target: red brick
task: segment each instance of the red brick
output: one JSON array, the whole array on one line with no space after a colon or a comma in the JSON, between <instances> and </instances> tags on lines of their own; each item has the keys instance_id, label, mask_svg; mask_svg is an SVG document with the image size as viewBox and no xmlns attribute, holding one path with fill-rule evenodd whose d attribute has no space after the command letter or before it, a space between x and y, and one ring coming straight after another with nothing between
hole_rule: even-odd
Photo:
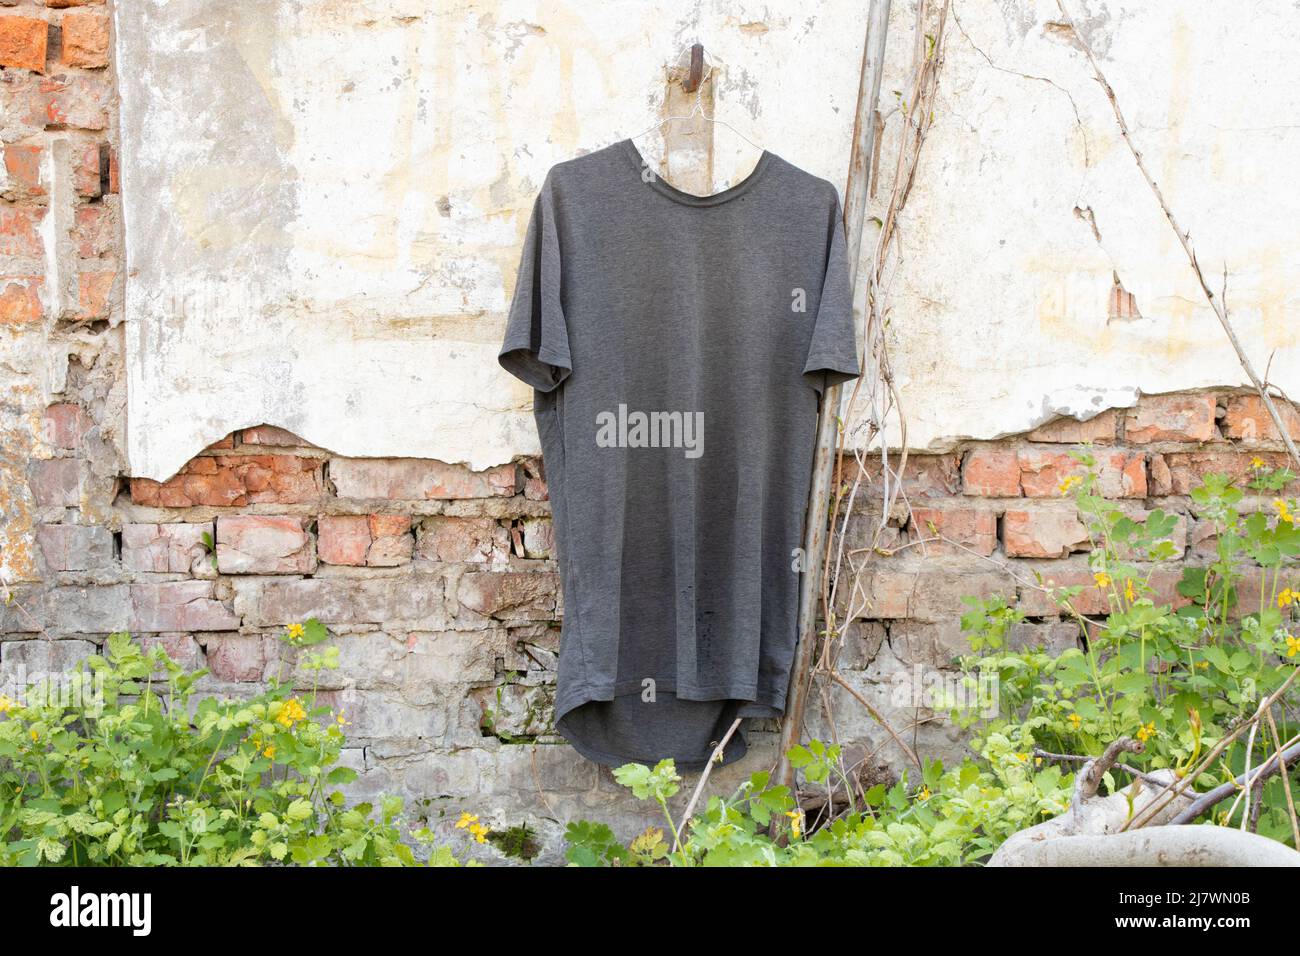
<instances>
[{"instance_id":1,"label":"red brick","mask_svg":"<svg viewBox=\"0 0 1300 956\"><path fill-rule=\"evenodd\" d=\"M0 20L0 66L11 67L43 72L46 58L49 27L45 20L19 16L2 16Z\"/></svg>"},{"instance_id":2,"label":"red brick","mask_svg":"<svg viewBox=\"0 0 1300 956\"><path fill-rule=\"evenodd\" d=\"M1152 456L1150 464L1150 483L1148 491L1151 496L1160 497L1172 494L1172 478L1166 457L1158 454Z\"/></svg>"},{"instance_id":3,"label":"red brick","mask_svg":"<svg viewBox=\"0 0 1300 956\"><path fill-rule=\"evenodd\" d=\"M1096 444L1114 444L1118 421L1118 415L1115 409L1109 409L1084 422L1066 416L1047 423L1028 433L1026 437L1029 441L1071 444L1091 443Z\"/></svg>"},{"instance_id":4,"label":"red brick","mask_svg":"<svg viewBox=\"0 0 1300 956\"><path fill-rule=\"evenodd\" d=\"M289 516L236 515L218 517L216 521L216 546L218 570L223 573L238 574L309 574L316 570L316 556L311 536L304 530L301 518Z\"/></svg>"},{"instance_id":5,"label":"red brick","mask_svg":"<svg viewBox=\"0 0 1300 956\"><path fill-rule=\"evenodd\" d=\"M1021 483L1025 496L1041 498L1062 497L1062 484L1071 476L1081 475L1086 471L1085 466L1068 453L1042 449L1027 448L1019 450L1018 457ZM1093 450L1098 476L1098 492L1106 497L1119 498L1141 498L1147 495L1145 453L1116 450Z\"/></svg>"},{"instance_id":6,"label":"red brick","mask_svg":"<svg viewBox=\"0 0 1300 956\"><path fill-rule=\"evenodd\" d=\"M1085 550L1089 545L1087 530L1072 509L1007 510L1003 520L1003 541L1006 554L1011 557L1054 558L1064 557L1073 551Z\"/></svg>"},{"instance_id":7,"label":"red brick","mask_svg":"<svg viewBox=\"0 0 1300 956\"><path fill-rule=\"evenodd\" d=\"M140 647L147 653L156 647L161 647L173 663L175 663L189 671L201 669L204 665L203 653L198 643L191 635L172 633L168 634L145 635L139 638Z\"/></svg>"},{"instance_id":8,"label":"red brick","mask_svg":"<svg viewBox=\"0 0 1300 956\"><path fill-rule=\"evenodd\" d=\"M549 491L546 484L544 474L544 466L542 460L534 457L521 459L520 464L523 472L524 482L523 492L526 499L541 501L549 500Z\"/></svg>"},{"instance_id":9,"label":"red brick","mask_svg":"<svg viewBox=\"0 0 1300 956\"><path fill-rule=\"evenodd\" d=\"M260 503L290 504L311 502L319 499L322 493L321 464L319 460L287 455L230 455L226 456L202 456L187 463L176 476L164 482L138 478L131 479L131 496L134 503L162 507L218 506L241 506Z\"/></svg>"},{"instance_id":10,"label":"red brick","mask_svg":"<svg viewBox=\"0 0 1300 956\"><path fill-rule=\"evenodd\" d=\"M910 499L941 497L946 497L959 494L961 490L961 456L957 454L938 455L909 455L901 479L902 490ZM869 497L879 498L883 496L886 484L881 478L882 464L877 454L869 457L865 465L864 491ZM889 485L892 490L898 483L896 476L900 461L898 455L893 455L888 464L893 473ZM846 456L842 473L846 476L855 476L858 466L851 456Z\"/></svg>"},{"instance_id":11,"label":"red brick","mask_svg":"<svg viewBox=\"0 0 1300 956\"><path fill-rule=\"evenodd\" d=\"M105 0L44 0L45 6L52 8L63 8L88 6L105 4Z\"/></svg>"},{"instance_id":12,"label":"red brick","mask_svg":"<svg viewBox=\"0 0 1300 956\"><path fill-rule=\"evenodd\" d=\"M864 573L861 582L866 602L866 608L858 608L859 598L853 597L857 618L876 619L907 619L940 623L953 621L963 608L962 597L969 596L984 599L1000 594L1014 593L1014 580L1001 572L956 570L944 568L909 571L878 568ZM850 588L841 588L839 594L842 606L849 596ZM848 613L843 605L840 613Z\"/></svg>"},{"instance_id":13,"label":"red brick","mask_svg":"<svg viewBox=\"0 0 1300 956\"><path fill-rule=\"evenodd\" d=\"M256 682L262 679L267 662L265 640L260 635L223 635L209 637L206 641L206 665L213 678L221 681L238 682Z\"/></svg>"},{"instance_id":14,"label":"red brick","mask_svg":"<svg viewBox=\"0 0 1300 956\"><path fill-rule=\"evenodd\" d=\"M227 450L233 450L235 446L234 438L234 434L232 433L223 438L210 444L204 448L204 452L217 452Z\"/></svg>"},{"instance_id":15,"label":"red brick","mask_svg":"<svg viewBox=\"0 0 1300 956\"><path fill-rule=\"evenodd\" d=\"M369 518L369 532L372 540L367 556L367 565L374 567L393 567L408 563L411 559L414 545L414 540L411 534L411 518L405 515L394 515L372 514Z\"/></svg>"},{"instance_id":16,"label":"red brick","mask_svg":"<svg viewBox=\"0 0 1300 956\"><path fill-rule=\"evenodd\" d=\"M79 507L83 477L83 463L73 457L33 461L29 467L29 483L37 506Z\"/></svg>"},{"instance_id":17,"label":"red brick","mask_svg":"<svg viewBox=\"0 0 1300 956\"><path fill-rule=\"evenodd\" d=\"M215 595L214 582L195 580L143 584L138 583L130 585L131 617L129 629L136 632L178 632L231 630L240 627L239 619Z\"/></svg>"},{"instance_id":18,"label":"red brick","mask_svg":"<svg viewBox=\"0 0 1300 956\"><path fill-rule=\"evenodd\" d=\"M81 320L94 320L108 317L110 309L109 299L116 276L116 271L100 271L96 272L83 272L78 274L78 304L77 317Z\"/></svg>"},{"instance_id":19,"label":"red brick","mask_svg":"<svg viewBox=\"0 0 1300 956\"><path fill-rule=\"evenodd\" d=\"M1044 573L1043 585L1051 589L1078 587L1083 588L1070 602L1078 614L1087 615L1107 614L1110 610L1109 591L1098 587L1093 573L1089 568L1052 568ZM1044 617L1059 616L1064 612L1054 596L1028 584L1021 584L1019 590L1018 609L1032 617Z\"/></svg>"},{"instance_id":20,"label":"red brick","mask_svg":"<svg viewBox=\"0 0 1300 956\"><path fill-rule=\"evenodd\" d=\"M1018 497L1020 493L1020 466L1015 449L996 447L981 447L973 450L967 454L962 473L964 494L988 497Z\"/></svg>"},{"instance_id":21,"label":"red brick","mask_svg":"<svg viewBox=\"0 0 1300 956\"><path fill-rule=\"evenodd\" d=\"M73 237L77 244L78 256L84 259L102 258L114 252L116 241L113 218L108 208L101 204L79 206L75 214Z\"/></svg>"},{"instance_id":22,"label":"red brick","mask_svg":"<svg viewBox=\"0 0 1300 956\"><path fill-rule=\"evenodd\" d=\"M42 258L44 254L44 245L38 230L45 216L45 209L38 207L0 207L0 256L22 258Z\"/></svg>"},{"instance_id":23,"label":"red brick","mask_svg":"<svg viewBox=\"0 0 1300 956\"><path fill-rule=\"evenodd\" d=\"M1280 441L1280 434L1261 398L1257 394L1233 395L1228 401L1224 426L1225 437L1248 441ZM1294 439L1300 439L1300 414L1292 404L1280 398L1275 398L1274 403L1290 436Z\"/></svg>"},{"instance_id":24,"label":"red brick","mask_svg":"<svg viewBox=\"0 0 1300 956\"><path fill-rule=\"evenodd\" d=\"M526 518L523 522L523 542L525 557L530 558L548 558L553 556L555 551L554 532L552 519L544 517Z\"/></svg>"},{"instance_id":25,"label":"red brick","mask_svg":"<svg viewBox=\"0 0 1300 956\"><path fill-rule=\"evenodd\" d=\"M981 555L990 556L997 547L997 521L995 512L990 508L914 508L912 512L912 534L915 539L928 539L937 534ZM945 541L927 542L925 548L932 553L964 553L962 549Z\"/></svg>"},{"instance_id":26,"label":"red brick","mask_svg":"<svg viewBox=\"0 0 1300 956\"><path fill-rule=\"evenodd\" d=\"M523 572L472 572L461 576L456 595L461 606L477 613L507 620L549 620L555 614L558 577L555 573Z\"/></svg>"},{"instance_id":27,"label":"red brick","mask_svg":"<svg viewBox=\"0 0 1300 956\"><path fill-rule=\"evenodd\" d=\"M69 450L77 448L92 424L79 404L72 403L55 403L46 408L43 421L43 437L45 442L55 447Z\"/></svg>"},{"instance_id":28,"label":"red brick","mask_svg":"<svg viewBox=\"0 0 1300 956\"><path fill-rule=\"evenodd\" d=\"M92 199L101 196L100 155L100 148L98 143L85 143L78 148L74 156L73 177L75 190L79 196Z\"/></svg>"},{"instance_id":29,"label":"red brick","mask_svg":"<svg viewBox=\"0 0 1300 956\"><path fill-rule=\"evenodd\" d=\"M41 81L39 89L45 124L54 126L98 131L106 129L108 124L108 107L111 97L111 89L103 74L72 74L45 78Z\"/></svg>"},{"instance_id":30,"label":"red brick","mask_svg":"<svg viewBox=\"0 0 1300 956\"><path fill-rule=\"evenodd\" d=\"M1280 468L1291 464L1286 454L1270 452L1248 453L1224 451L1202 451L1202 452L1168 453L1164 456L1169 469L1171 494L1186 495L1201 484L1204 475L1211 473L1225 474L1236 480L1238 487L1245 488L1253 472L1252 462L1254 458L1260 459L1268 468ZM1293 482L1290 488L1291 494L1300 488L1300 482Z\"/></svg>"},{"instance_id":31,"label":"red brick","mask_svg":"<svg viewBox=\"0 0 1300 956\"><path fill-rule=\"evenodd\" d=\"M109 33L107 15L98 11L67 12L62 19L62 62L69 66L94 69L107 66Z\"/></svg>"},{"instance_id":32,"label":"red brick","mask_svg":"<svg viewBox=\"0 0 1300 956\"><path fill-rule=\"evenodd\" d=\"M422 459L360 459L336 458L330 460L329 473L339 498L411 500L481 498L512 496L516 491L516 470L514 465L504 465L481 472L475 472L463 466Z\"/></svg>"},{"instance_id":33,"label":"red brick","mask_svg":"<svg viewBox=\"0 0 1300 956\"><path fill-rule=\"evenodd\" d=\"M117 150L110 146L108 160L108 192L111 194L120 194L120 167Z\"/></svg>"},{"instance_id":34,"label":"red brick","mask_svg":"<svg viewBox=\"0 0 1300 956\"><path fill-rule=\"evenodd\" d=\"M96 570L107 567L112 561L113 549L111 533L105 527L90 525L52 524L38 527L37 540L48 569L55 571L79 571Z\"/></svg>"},{"instance_id":35,"label":"red brick","mask_svg":"<svg viewBox=\"0 0 1300 956\"><path fill-rule=\"evenodd\" d=\"M15 325L39 322L43 318L44 312L40 297L43 278L39 276L0 276L0 325Z\"/></svg>"},{"instance_id":36,"label":"red brick","mask_svg":"<svg viewBox=\"0 0 1300 956\"><path fill-rule=\"evenodd\" d=\"M1126 414L1124 432L1126 440L1138 444L1158 442L1206 442L1216 437L1215 422L1217 403L1214 393L1191 395L1170 394L1145 396Z\"/></svg>"},{"instance_id":37,"label":"red brick","mask_svg":"<svg viewBox=\"0 0 1300 956\"><path fill-rule=\"evenodd\" d=\"M122 563L126 570L138 572L156 572L189 573L197 560L209 560L204 535L212 536L214 529L210 522L202 523L127 523L122 528Z\"/></svg>"},{"instance_id":38,"label":"red brick","mask_svg":"<svg viewBox=\"0 0 1300 956\"><path fill-rule=\"evenodd\" d=\"M328 564L348 566L365 566L371 540L368 517L364 515L345 515L341 516L323 516L319 518L317 530L319 559Z\"/></svg>"},{"instance_id":39,"label":"red brick","mask_svg":"<svg viewBox=\"0 0 1300 956\"><path fill-rule=\"evenodd\" d=\"M489 518L436 516L425 519L419 535L418 550L421 557L432 561L481 563L504 559L509 553L509 536L505 526Z\"/></svg>"},{"instance_id":40,"label":"red brick","mask_svg":"<svg viewBox=\"0 0 1300 956\"><path fill-rule=\"evenodd\" d=\"M43 196L47 193L42 178L43 156L43 146L32 144L11 143L4 146L4 157L6 173L10 182L18 187L22 193L31 196Z\"/></svg>"}]
</instances>

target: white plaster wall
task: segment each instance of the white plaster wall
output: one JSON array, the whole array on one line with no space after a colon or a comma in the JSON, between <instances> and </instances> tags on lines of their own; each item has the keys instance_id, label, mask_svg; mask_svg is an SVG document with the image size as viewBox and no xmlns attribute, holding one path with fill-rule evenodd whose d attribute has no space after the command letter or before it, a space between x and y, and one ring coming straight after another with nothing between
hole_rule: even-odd
<instances>
[{"instance_id":1,"label":"white plaster wall","mask_svg":"<svg viewBox=\"0 0 1300 956\"><path fill-rule=\"evenodd\" d=\"M639 2L561 3L398 0L253 0L235 5L192 0L130 0L115 6L122 107L122 180L128 265L129 451L131 474L165 479L202 447L236 428L267 421L341 454L431 457L483 467L538 449L528 389L498 369L496 356L531 203L550 165L643 131L659 118L667 65L698 35L719 59L718 113L755 141L829 179L841 179L847 162L861 51L860 4L843 0L819 4Z\"/></svg>"},{"instance_id":2,"label":"white plaster wall","mask_svg":"<svg viewBox=\"0 0 1300 956\"><path fill-rule=\"evenodd\" d=\"M991 438L1028 429L1061 413L1085 419L1108 407L1133 405L1137 394L1248 383L1188 264L1186 257L1122 138L1111 106L1082 53L1055 24L1062 20L1056 0L993 3L956 0L935 122L907 211L895 284L890 342L913 448L942 449L963 438ZM1300 151L1300 61L1291 53L1300 41L1300 9L1292 2L1219 3L1212 0L1174 0L1162 3L1064 0L1115 91L1137 146L1184 229L1217 295L1227 268L1229 314L1259 370L1293 394L1300 392L1300 247L1295 238L1300 195L1293 173ZM1136 300L1142 319L1108 320L1108 298L1116 275ZM911 48L895 43L884 88L901 90ZM890 29L897 36L910 29L911 4L900 4ZM897 139L888 136L884 168L891 168ZM1091 211L1100 239L1075 209Z\"/></svg>"},{"instance_id":3,"label":"white plaster wall","mask_svg":"<svg viewBox=\"0 0 1300 956\"><path fill-rule=\"evenodd\" d=\"M864 5L855 1L558 3L396 0L263 0L221 5L194 0L129 0L115 5L121 96L122 171L128 264L129 448L131 474L164 479L206 444L236 428L267 421L342 454L432 457L482 467L537 450L528 390L498 369L495 358L531 199L551 164L640 132L657 119L667 65L698 35L721 61L717 112L765 147L843 187L862 49ZM936 119L907 215L894 283L891 341L914 448L1022 431L1061 412L1084 417L1150 392L1245 381L1176 243L1118 134L1113 116L1083 57L1051 23L1060 17L1055 1L956 2ZM1300 393L1300 333L1288 319L1296 305L1300 253L1291 238L1300 192L1288 178L1297 155L1300 17L1293 3L1257 2L1245 17L1235 5L1196 0L1161 3L1067 0L1114 85L1149 164L1197 246L1203 266L1217 277L1227 263L1233 321L1278 384ZM912 47L913 3L895 0L884 106L903 88ZM1135 297L1143 318L1108 322L1107 299L1115 273ZM888 194L898 115L884 136L878 202ZM1101 241L1074 209L1090 209Z\"/></svg>"}]
</instances>

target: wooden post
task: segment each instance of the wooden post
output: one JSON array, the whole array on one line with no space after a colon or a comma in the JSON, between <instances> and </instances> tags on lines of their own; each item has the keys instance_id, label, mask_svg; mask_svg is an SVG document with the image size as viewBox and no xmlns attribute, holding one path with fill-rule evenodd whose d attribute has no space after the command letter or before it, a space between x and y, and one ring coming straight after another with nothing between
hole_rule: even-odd
<instances>
[{"instance_id":1,"label":"wooden post","mask_svg":"<svg viewBox=\"0 0 1300 956\"><path fill-rule=\"evenodd\" d=\"M815 459L807 512L803 550L805 565L800 588L799 636L784 713L775 783L793 787L793 769L786 754L799 741L810 688L812 659L817 642L817 627L828 538L828 518L838 438L838 418L841 401L841 386L826 388L819 413ZM850 284L855 291L875 143L877 109L886 45L890 0L870 0L851 154L843 207Z\"/></svg>"}]
</instances>

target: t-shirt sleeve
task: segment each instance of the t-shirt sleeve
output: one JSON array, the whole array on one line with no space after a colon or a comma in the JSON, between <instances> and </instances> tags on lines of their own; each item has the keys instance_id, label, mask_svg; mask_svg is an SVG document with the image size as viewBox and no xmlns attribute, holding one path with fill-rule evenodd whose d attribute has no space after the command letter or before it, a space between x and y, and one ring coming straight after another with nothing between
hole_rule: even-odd
<instances>
[{"instance_id":1,"label":"t-shirt sleeve","mask_svg":"<svg viewBox=\"0 0 1300 956\"><path fill-rule=\"evenodd\" d=\"M526 234L514 293L509 312L504 340L499 356L501 367L541 392L551 392L570 374L572 367L566 322L561 303L561 260L551 180L549 174L534 204Z\"/></svg>"},{"instance_id":2,"label":"t-shirt sleeve","mask_svg":"<svg viewBox=\"0 0 1300 956\"><path fill-rule=\"evenodd\" d=\"M837 196L832 205L826 268L808 353L803 373L805 380L821 394L825 388L858 377L860 370L852 306L852 291L849 283L847 254L841 209Z\"/></svg>"}]
</instances>

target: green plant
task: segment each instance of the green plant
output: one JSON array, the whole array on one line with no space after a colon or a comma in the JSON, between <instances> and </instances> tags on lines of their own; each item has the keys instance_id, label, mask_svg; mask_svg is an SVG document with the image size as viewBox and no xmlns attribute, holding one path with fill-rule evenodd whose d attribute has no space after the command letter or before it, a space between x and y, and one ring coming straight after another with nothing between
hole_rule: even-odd
<instances>
[{"instance_id":1,"label":"green plant","mask_svg":"<svg viewBox=\"0 0 1300 956\"><path fill-rule=\"evenodd\" d=\"M1181 603L1159 589L1173 577L1164 569L1183 556L1173 542L1179 517L1157 509L1137 518L1098 494L1095 459L1086 451L1075 454L1082 470L1063 481L1062 492L1073 495L1092 542L1088 561L1094 585L1061 587L1039 580L1078 627L1082 646L1054 655L1036 649L1010 650L1004 641L1009 627L1025 615L1000 599L976 602L962 620L976 654L963 662L969 675L994 676L1001 695L999 716L982 722L963 712L953 715L982 734L1017 732L1025 736L1027 749L1069 756L1097 756L1110 741L1126 735L1141 741L1145 751L1132 762L1139 771L1170 767L1180 778L1195 774L1200 788L1223 783L1257 765L1274 749L1295 745L1297 728L1292 713L1298 696L1292 688L1266 716L1278 733L1241 733L1210 765L1197 769L1207 753L1250 721L1261 722L1260 702L1281 689L1294 672L1300 643L1291 631L1298 596L1292 587L1300 536L1292 515L1297 503L1282 493L1297 477L1287 469L1268 469L1256 458L1246 485L1252 497L1227 475L1209 473L1190 494L1191 507L1215 551L1203 566L1183 566L1175 587ZM1294 843L1295 821L1288 807L1286 778L1277 775L1216 820L1225 824L1239 807L1261 834ZM1078 609L1103 595L1107 613L1086 615ZM1128 785L1111 774L1108 780L1110 793Z\"/></svg>"},{"instance_id":2,"label":"green plant","mask_svg":"<svg viewBox=\"0 0 1300 956\"><path fill-rule=\"evenodd\" d=\"M110 635L104 657L92 657L63 683L46 682L29 690L26 704L0 697L0 865L413 865L417 859L397 827L402 801L393 797L349 807L339 787L355 779L355 771L339 764L346 719L316 704L315 686L301 697L292 684L275 680L264 694L247 701L192 699L203 671L185 672L158 645L146 652L125 633ZM303 650L301 668L312 675L337 666L337 648L316 649L329 635L313 620L290 626L281 639ZM456 865L446 847L431 850L432 865Z\"/></svg>"}]
</instances>

